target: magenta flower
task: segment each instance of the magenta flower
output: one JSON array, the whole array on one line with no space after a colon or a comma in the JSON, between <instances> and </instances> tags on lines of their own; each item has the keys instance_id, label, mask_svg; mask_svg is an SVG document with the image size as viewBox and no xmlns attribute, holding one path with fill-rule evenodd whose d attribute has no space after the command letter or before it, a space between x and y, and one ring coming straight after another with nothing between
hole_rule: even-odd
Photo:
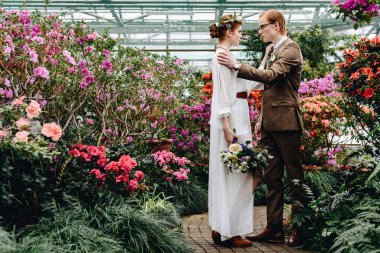
<instances>
[{"instance_id":1,"label":"magenta flower","mask_svg":"<svg viewBox=\"0 0 380 253\"><path fill-rule=\"evenodd\" d=\"M369 6L364 9L364 11L370 14L379 15L379 6L376 4L370 4Z\"/></svg>"},{"instance_id":2,"label":"magenta flower","mask_svg":"<svg viewBox=\"0 0 380 253\"><path fill-rule=\"evenodd\" d=\"M93 47L91 46L89 46L86 48L87 52L92 52L93 51Z\"/></svg>"},{"instance_id":3,"label":"magenta flower","mask_svg":"<svg viewBox=\"0 0 380 253\"><path fill-rule=\"evenodd\" d=\"M85 77L85 82L88 84L92 83L94 81L94 77L91 75L89 75Z\"/></svg>"},{"instance_id":4,"label":"magenta flower","mask_svg":"<svg viewBox=\"0 0 380 253\"><path fill-rule=\"evenodd\" d=\"M102 67L105 69L106 69L107 72L111 71L113 66L112 67L112 63L108 60L106 60L102 63Z\"/></svg>"},{"instance_id":5,"label":"magenta flower","mask_svg":"<svg viewBox=\"0 0 380 253\"><path fill-rule=\"evenodd\" d=\"M85 82L81 82L80 85L81 88L83 89L87 89L88 84Z\"/></svg>"},{"instance_id":6,"label":"magenta flower","mask_svg":"<svg viewBox=\"0 0 380 253\"><path fill-rule=\"evenodd\" d=\"M49 72L45 67L39 66L40 67L36 67L34 70L34 76L37 77L41 77L47 79L49 79Z\"/></svg>"}]
</instances>

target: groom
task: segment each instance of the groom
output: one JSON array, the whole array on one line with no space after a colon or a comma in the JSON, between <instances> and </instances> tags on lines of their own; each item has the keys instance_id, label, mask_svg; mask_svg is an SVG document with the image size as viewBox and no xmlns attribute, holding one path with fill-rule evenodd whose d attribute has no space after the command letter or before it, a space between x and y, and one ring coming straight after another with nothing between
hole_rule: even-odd
<instances>
[{"instance_id":1,"label":"groom","mask_svg":"<svg viewBox=\"0 0 380 253\"><path fill-rule=\"evenodd\" d=\"M262 108L259 120L255 127L255 135L261 135L260 143L267 148L274 158L269 160L269 164L264 170L264 181L267 186L267 226L261 234L246 237L252 241L269 242L284 242L285 238L283 226L284 191L284 183L283 179L285 166L290 184L291 194L294 201L292 208L292 216L298 211L301 203L306 204L302 188L294 181L303 182L304 177L300 155L301 137L303 125L299 102L298 90L301 78L303 60L299 45L287 37L285 19L282 13L277 10L269 10L259 14L259 27L258 31L264 42L271 42L275 45L264 70L260 70L245 64L240 64L230 55L226 53L219 54L218 59L219 63L237 71L240 78L261 82L265 84ZM289 239L288 246L297 246L303 243L300 231L293 230Z\"/></svg>"}]
</instances>

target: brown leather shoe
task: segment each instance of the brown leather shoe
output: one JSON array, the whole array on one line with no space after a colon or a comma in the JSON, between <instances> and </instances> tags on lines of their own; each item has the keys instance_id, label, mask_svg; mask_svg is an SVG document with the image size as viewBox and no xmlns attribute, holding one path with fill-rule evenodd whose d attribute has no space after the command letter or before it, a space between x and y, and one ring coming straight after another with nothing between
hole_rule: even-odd
<instances>
[{"instance_id":1,"label":"brown leather shoe","mask_svg":"<svg viewBox=\"0 0 380 253\"><path fill-rule=\"evenodd\" d=\"M304 242L302 232L297 229L296 229L292 231L288 241L288 246L291 247L296 247L301 246Z\"/></svg>"},{"instance_id":2,"label":"brown leather shoe","mask_svg":"<svg viewBox=\"0 0 380 253\"><path fill-rule=\"evenodd\" d=\"M241 238L241 236L235 236L227 240L222 242L223 247L224 246L231 247L250 247L252 246L252 242L248 240Z\"/></svg>"},{"instance_id":3,"label":"brown leather shoe","mask_svg":"<svg viewBox=\"0 0 380 253\"><path fill-rule=\"evenodd\" d=\"M284 243L285 241L285 234L283 230L283 228L279 229L277 229L277 231L274 230L269 227L266 227L262 233L252 236L246 236L247 239L251 241L258 242L265 242L280 243Z\"/></svg>"},{"instance_id":4,"label":"brown leather shoe","mask_svg":"<svg viewBox=\"0 0 380 253\"><path fill-rule=\"evenodd\" d=\"M215 244L220 245L221 243L221 237L220 233L214 230L212 230L212 238Z\"/></svg>"}]
</instances>

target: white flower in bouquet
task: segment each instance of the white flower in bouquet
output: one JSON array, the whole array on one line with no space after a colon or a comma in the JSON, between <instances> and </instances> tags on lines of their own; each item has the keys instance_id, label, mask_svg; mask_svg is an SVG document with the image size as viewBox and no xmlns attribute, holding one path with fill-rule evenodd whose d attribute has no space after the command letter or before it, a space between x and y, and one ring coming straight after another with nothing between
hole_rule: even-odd
<instances>
[{"instance_id":1,"label":"white flower in bouquet","mask_svg":"<svg viewBox=\"0 0 380 253\"><path fill-rule=\"evenodd\" d=\"M235 153L237 153L243 150L243 147L238 143L234 143L229 146L229 151Z\"/></svg>"}]
</instances>

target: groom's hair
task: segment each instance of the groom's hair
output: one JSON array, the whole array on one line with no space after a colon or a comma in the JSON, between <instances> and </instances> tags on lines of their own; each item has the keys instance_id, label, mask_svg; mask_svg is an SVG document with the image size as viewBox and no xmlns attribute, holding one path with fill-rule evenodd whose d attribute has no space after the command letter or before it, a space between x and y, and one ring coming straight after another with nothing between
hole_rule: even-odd
<instances>
[{"instance_id":1,"label":"groom's hair","mask_svg":"<svg viewBox=\"0 0 380 253\"><path fill-rule=\"evenodd\" d=\"M268 22L273 23L278 22L280 29L280 33L283 35L287 34L286 33L286 23L284 15L279 11L274 9L270 10L268 10L261 13L260 12L259 18L265 17L268 21Z\"/></svg>"}]
</instances>

